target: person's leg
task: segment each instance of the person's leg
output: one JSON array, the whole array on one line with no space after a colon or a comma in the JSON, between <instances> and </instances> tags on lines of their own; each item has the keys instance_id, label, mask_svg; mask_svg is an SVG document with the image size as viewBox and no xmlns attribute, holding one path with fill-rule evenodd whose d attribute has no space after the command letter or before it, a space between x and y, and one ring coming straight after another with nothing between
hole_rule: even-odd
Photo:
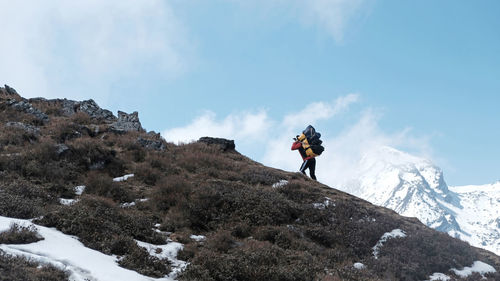
<instances>
[{"instance_id":1,"label":"person's leg","mask_svg":"<svg viewBox=\"0 0 500 281\"><path fill-rule=\"evenodd\" d=\"M313 180L316 180L315 171L316 162L315 158L313 158L309 160L309 165L308 163L310 176Z\"/></svg>"},{"instance_id":2,"label":"person's leg","mask_svg":"<svg viewBox=\"0 0 500 281\"><path fill-rule=\"evenodd\" d=\"M308 161L310 160L305 160L302 164L299 170L301 173L305 174L305 170L306 170L308 166Z\"/></svg>"}]
</instances>

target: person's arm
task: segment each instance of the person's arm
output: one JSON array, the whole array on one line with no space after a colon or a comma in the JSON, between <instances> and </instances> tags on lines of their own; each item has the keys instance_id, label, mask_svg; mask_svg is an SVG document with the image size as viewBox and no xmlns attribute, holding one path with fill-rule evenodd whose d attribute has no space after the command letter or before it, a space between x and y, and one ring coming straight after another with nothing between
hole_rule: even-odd
<instances>
[{"instance_id":1,"label":"person's arm","mask_svg":"<svg viewBox=\"0 0 500 281\"><path fill-rule=\"evenodd\" d=\"M292 145L291 150L296 150L300 148L301 146L302 148L302 143L298 141L295 141Z\"/></svg>"}]
</instances>

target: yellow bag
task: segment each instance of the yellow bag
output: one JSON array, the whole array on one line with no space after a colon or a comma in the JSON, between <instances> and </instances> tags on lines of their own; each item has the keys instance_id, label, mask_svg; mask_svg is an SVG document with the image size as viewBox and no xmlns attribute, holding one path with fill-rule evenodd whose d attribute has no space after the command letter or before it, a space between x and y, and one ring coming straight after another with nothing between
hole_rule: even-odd
<instances>
[{"instance_id":1,"label":"yellow bag","mask_svg":"<svg viewBox=\"0 0 500 281\"><path fill-rule=\"evenodd\" d=\"M307 156L310 157L314 157L318 156L318 155L314 153L308 142L307 137L306 139L303 133L298 139L300 139L303 135L304 137L302 143L302 147L303 147L305 151Z\"/></svg>"}]
</instances>

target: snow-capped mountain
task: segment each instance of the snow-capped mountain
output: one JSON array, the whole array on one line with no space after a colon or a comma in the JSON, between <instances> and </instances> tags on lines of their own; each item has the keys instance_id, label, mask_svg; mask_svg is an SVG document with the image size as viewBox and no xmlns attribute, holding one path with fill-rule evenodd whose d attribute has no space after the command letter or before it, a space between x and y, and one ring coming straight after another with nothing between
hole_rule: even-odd
<instances>
[{"instance_id":1,"label":"snow-capped mountain","mask_svg":"<svg viewBox=\"0 0 500 281\"><path fill-rule=\"evenodd\" d=\"M381 147L364 155L359 162L359 177L343 187L345 191L378 205L392 209L404 216L416 217L425 224L440 231L446 232L452 236L467 241L472 245L500 254L500 182L492 185L480 186L448 187L444 179L442 170L427 159L417 157L390 147Z\"/></svg>"},{"instance_id":2,"label":"snow-capped mountain","mask_svg":"<svg viewBox=\"0 0 500 281\"><path fill-rule=\"evenodd\" d=\"M458 195L463 208L455 210L457 215L456 219L459 225L462 226L463 233L457 233L460 239L468 241L471 245L487 249L500 255L500 181L493 184L473 186L450 187L450 189Z\"/></svg>"}]
</instances>

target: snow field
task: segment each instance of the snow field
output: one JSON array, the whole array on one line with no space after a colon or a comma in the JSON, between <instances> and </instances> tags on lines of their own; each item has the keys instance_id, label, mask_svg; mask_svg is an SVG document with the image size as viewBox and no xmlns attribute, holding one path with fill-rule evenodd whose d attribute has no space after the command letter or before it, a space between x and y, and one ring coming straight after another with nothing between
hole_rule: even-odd
<instances>
[{"instance_id":1,"label":"snow field","mask_svg":"<svg viewBox=\"0 0 500 281\"><path fill-rule=\"evenodd\" d=\"M64 234L58 230L41 226L35 225L39 234L45 239L35 243L27 244L0 244L0 249L11 255L22 256L43 264L50 264L69 272L71 281L114 281L118 280L137 281L173 281L174 279L170 277L158 278L151 278L140 274L134 271L123 268L118 265L116 256L110 256L86 247L74 237ZM0 216L0 231L6 231L12 223L17 223L21 225L34 225L28 220L14 219ZM170 246L166 245L161 246L167 248L166 253L172 255L178 253L172 250L183 246L177 243Z\"/></svg>"},{"instance_id":2,"label":"snow field","mask_svg":"<svg viewBox=\"0 0 500 281\"><path fill-rule=\"evenodd\" d=\"M462 278L465 278L471 275L476 272L482 275L483 279L485 274L490 273L495 273L496 271L492 266L480 261L476 261L469 267L464 267L464 268L460 270L453 268L449 270L452 271L458 276ZM446 281L451 280L451 279L452 278L445 274L441 273L434 273L429 277L429 281L433 281L438 280Z\"/></svg>"}]
</instances>

